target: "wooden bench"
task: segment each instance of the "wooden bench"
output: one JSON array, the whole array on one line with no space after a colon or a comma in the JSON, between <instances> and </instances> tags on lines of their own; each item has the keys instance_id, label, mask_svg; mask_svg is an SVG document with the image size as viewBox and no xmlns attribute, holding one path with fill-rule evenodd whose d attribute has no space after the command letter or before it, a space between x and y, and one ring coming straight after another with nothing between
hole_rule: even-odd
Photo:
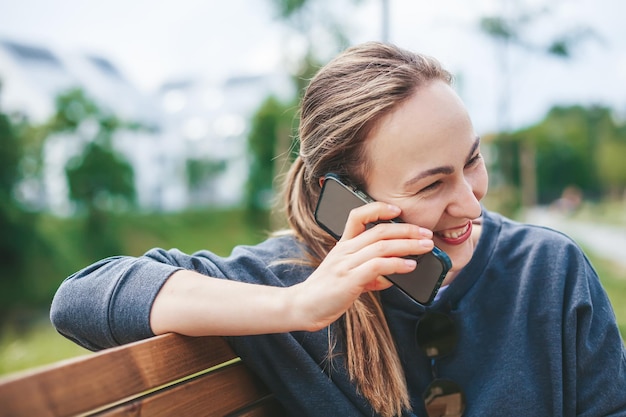
<instances>
[{"instance_id":1,"label":"wooden bench","mask_svg":"<svg viewBox=\"0 0 626 417\"><path fill-rule=\"evenodd\" d=\"M127 345L102 351L0 379L0 417L92 416L202 416L257 417L285 415L278 402L264 384L250 372L221 337L188 337L172 334L167 334Z\"/></svg>"}]
</instances>

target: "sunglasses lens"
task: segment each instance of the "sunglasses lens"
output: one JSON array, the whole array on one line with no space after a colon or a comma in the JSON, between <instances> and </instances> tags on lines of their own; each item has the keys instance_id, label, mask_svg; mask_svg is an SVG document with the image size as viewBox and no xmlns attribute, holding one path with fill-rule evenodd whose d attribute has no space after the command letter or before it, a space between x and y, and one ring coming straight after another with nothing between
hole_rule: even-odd
<instances>
[{"instance_id":1,"label":"sunglasses lens","mask_svg":"<svg viewBox=\"0 0 626 417\"><path fill-rule=\"evenodd\" d=\"M451 318L444 314L440 313L429 313L419 320L416 330L416 338L418 346L425 352L428 357L432 359L450 354L456 345L458 339L455 325Z\"/></svg>"},{"instance_id":2,"label":"sunglasses lens","mask_svg":"<svg viewBox=\"0 0 626 417\"><path fill-rule=\"evenodd\" d=\"M428 417L461 417L465 408L465 396L459 385L450 380L444 379L436 379L429 385L424 393L423 397Z\"/></svg>"}]
</instances>

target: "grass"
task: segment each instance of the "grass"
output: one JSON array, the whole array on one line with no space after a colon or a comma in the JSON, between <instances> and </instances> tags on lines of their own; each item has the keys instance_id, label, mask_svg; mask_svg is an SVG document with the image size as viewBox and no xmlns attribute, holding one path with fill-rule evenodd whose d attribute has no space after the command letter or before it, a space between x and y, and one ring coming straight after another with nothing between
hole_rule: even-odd
<instances>
[{"instance_id":1,"label":"grass","mask_svg":"<svg viewBox=\"0 0 626 417\"><path fill-rule=\"evenodd\" d=\"M161 214L137 215L120 224L119 230L125 241L124 253L136 256L144 253L146 248L161 247L168 249L175 247L187 253L210 248L214 252L221 255L228 255L235 245L258 243L267 236L267 232L259 229L257 225L250 223L244 211L192 211L173 215Z\"/></svg>"},{"instance_id":2,"label":"grass","mask_svg":"<svg viewBox=\"0 0 626 417\"><path fill-rule=\"evenodd\" d=\"M602 283L608 295L616 315L621 335L624 340L626 340L626 269L622 266L616 265L608 261L593 258L592 262L598 273Z\"/></svg>"},{"instance_id":3,"label":"grass","mask_svg":"<svg viewBox=\"0 0 626 417\"><path fill-rule=\"evenodd\" d=\"M581 206L571 217L575 220L584 221L594 223L601 223L623 227L626 227L626 198L624 201L614 200L616 201L603 202L599 204L591 202L584 202Z\"/></svg>"},{"instance_id":4,"label":"grass","mask_svg":"<svg viewBox=\"0 0 626 417\"><path fill-rule=\"evenodd\" d=\"M18 330L13 325L5 325L0 337L0 374L8 374L52 363L64 359L86 354L90 352L58 334L48 321L42 319L33 324L29 325L27 329Z\"/></svg>"}]
</instances>

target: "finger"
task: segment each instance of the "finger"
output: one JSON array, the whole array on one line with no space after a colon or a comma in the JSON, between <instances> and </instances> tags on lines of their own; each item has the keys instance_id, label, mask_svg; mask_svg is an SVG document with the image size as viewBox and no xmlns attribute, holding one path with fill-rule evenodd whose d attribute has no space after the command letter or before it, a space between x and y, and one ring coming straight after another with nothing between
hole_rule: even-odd
<instances>
[{"instance_id":1,"label":"finger","mask_svg":"<svg viewBox=\"0 0 626 417\"><path fill-rule=\"evenodd\" d=\"M359 263L364 262L370 258L378 256L395 256L400 257L408 255L419 255L433 250L434 244L432 239L433 235L430 230L414 225L406 223L381 223L351 239L343 238L336 245L331 252L335 252L339 256L349 256L360 253L360 257L355 260Z\"/></svg>"},{"instance_id":2,"label":"finger","mask_svg":"<svg viewBox=\"0 0 626 417\"><path fill-rule=\"evenodd\" d=\"M371 282L365 286L365 291L381 291L389 288L394 285L393 284L392 282L387 279L383 276L378 276Z\"/></svg>"},{"instance_id":3,"label":"finger","mask_svg":"<svg viewBox=\"0 0 626 417\"><path fill-rule=\"evenodd\" d=\"M417 263L414 259L396 258L375 258L355 268L354 269L354 276L358 277L361 286L366 289L380 285L379 277L394 274L406 274L416 269Z\"/></svg>"},{"instance_id":4,"label":"finger","mask_svg":"<svg viewBox=\"0 0 626 417\"><path fill-rule=\"evenodd\" d=\"M362 233L367 229L368 225L376 222L394 219L399 216L401 210L396 206L380 202L373 202L351 210L346 223L342 237L342 239L350 239Z\"/></svg>"},{"instance_id":5,"label":"finger","mask_svg":"<svg viewBox=\"0 0 626 417\"><path fill-rule=\"evenodd\" d=\"M364 246L373 244L377 242L383 241L407 239L419 241L422 240L432 241L433 237L433 232L425 228L413 224L405 223L379 223L370 228L352 239L356 245L360 245Z\"/></svg>"},{"instance_id":6,"label":"finger","mask_svg":"<svg viewBox=\"0 0 626 417\"><path fill-rule=\"evenodd\" d=\"M348 269L354 269L375 258L399 258L411 255L420 255L432 251L435 243L430 239L396 239L392 240L378 240L368 245L360 246L356 249L353 248L357 246L354 241L346 242L339 242L334 249L333 256L337 256Z\"/></svg>"},{"instance_id":7,"label":"finger","mask_svg":"<svg viewBox=\"0 0 626 417\"><path fill-rule=\"evenodd\" d=\"M407 238L418 239L423 238L432 239L433 235L432 231L413 224L401 222L389 222L397 217L401 210L395 206L378 202L374 202L352 210L348 218L342 237L339 241L346 241L352 239L365 233L369 233L369 242L382 239Z\"/></svg>"}]
</instances>

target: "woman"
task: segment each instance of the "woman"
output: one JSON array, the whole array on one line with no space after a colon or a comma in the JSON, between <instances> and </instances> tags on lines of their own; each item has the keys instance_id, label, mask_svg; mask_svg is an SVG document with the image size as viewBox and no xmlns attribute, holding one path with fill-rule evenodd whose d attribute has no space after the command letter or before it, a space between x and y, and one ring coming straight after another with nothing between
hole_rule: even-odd
<instances>
[{"instance_id":1,"label":"woman","mask_svg":"<svg viewBox=\"0 0 626 417\"><path fill-rule=\"evenodd\" d=\"M626 356L611 306L593 269L579 248L567 237L544 228L518 224L484 209L480 202L487 191L487 174L480 150L480 143L463 104L450 86L451 77L436 60L383 44L370 42L347 50L319 71L310 84L301 104L300 153L291 168L285 184L286 207L290 230L255 246L236 248L228 259L205 251L190 255L155 248L140 258L120 257L105 259L67 278L55 296L50 317L62 335L95 350L171 331L189 335L224 335L249 366L270 386L291 416L416 416L436 415L495 416L591 416L626 415ZM313 219L324 176L331 171L379 201L352 210L339 243L334 241ZM416 263L403 257L428 253L435 245L447 253L453 264L435 301L427 307L416 303L387 281L383 276L413 271ZM400 216L406 223L368 225Z\"/></svg>"}]
</instances>

